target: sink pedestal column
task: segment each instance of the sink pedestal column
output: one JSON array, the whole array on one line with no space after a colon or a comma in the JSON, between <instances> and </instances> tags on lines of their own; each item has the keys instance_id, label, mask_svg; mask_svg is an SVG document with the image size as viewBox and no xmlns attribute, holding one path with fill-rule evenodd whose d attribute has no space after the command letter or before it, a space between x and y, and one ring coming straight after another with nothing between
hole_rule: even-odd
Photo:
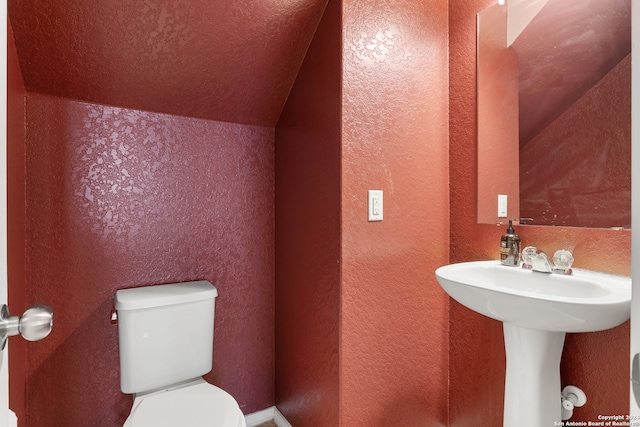
<instances>
[{"instance_id":1,"label":"sink pedestal column","mask_svg":"<svg viewBox=\"0 0 640 427\"><path fill-rule=\"evenodd\" d=\"M560 362L565 336L565 332L550 332L524 328L505 323L503 325L506 354L506 376L503 427L552 427L561 421L561 397Z\"/></svg>"}]
</instances>

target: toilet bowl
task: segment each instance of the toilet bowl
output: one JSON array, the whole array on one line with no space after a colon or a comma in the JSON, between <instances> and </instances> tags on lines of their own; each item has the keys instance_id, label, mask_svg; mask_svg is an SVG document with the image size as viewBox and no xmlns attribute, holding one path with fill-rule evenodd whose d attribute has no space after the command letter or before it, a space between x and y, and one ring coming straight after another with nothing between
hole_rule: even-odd
<instances>
[{"instance_id":1,"label":"toilet bowl","mask_svg":"<svg viewBox=\"0 0 640 427\"><path fill-rule=\"evenodd\" d=\"M153 392L140 396L136 396L131 413L123 427L174 427L179 426L246 427L245 418L233 397L221 389L208 383L202 379L167 390Z\"/></svg>"},{"instance_id":2,"label":"toilet bowl","mask_svg":"<svg viewBox=\"0 0 640 427\"><path fill-rule=\"evenodd\" d=\"M245 418L237 403L231 395L219 388L206 382L202 376L212 370L214 305L217 292L216 288L207 281L190 282L117 290L114 304L117 312L120 362L120 387L123 392L133 394L133 407L123 427L246 427Z\"/></svg>"}]
</instances>

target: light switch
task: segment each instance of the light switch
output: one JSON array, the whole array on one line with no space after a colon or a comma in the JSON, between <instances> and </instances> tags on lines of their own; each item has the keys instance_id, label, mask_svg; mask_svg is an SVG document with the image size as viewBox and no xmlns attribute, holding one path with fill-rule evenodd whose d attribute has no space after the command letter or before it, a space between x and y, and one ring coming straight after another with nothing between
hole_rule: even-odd
<instances>
[{"instance_id":1,"label":"light switch","mask_svg":"<svg viewBox=\"0 0 640 427\"><path fill-rule=\"evenodd\" d=\"M508 200L507 195L498 195L498 217L501 218L506 218L507 216L507 212Z\"/></svg>"},{"instance_id":2,"label":"light switch","mask_svg":"<svg viewBox=\"0 0 640 427\"><path fill-rule=\"evenodd\" d=\"M383 190L368 190L368 221L383 221Z\"/></svg>"}]
</instances>

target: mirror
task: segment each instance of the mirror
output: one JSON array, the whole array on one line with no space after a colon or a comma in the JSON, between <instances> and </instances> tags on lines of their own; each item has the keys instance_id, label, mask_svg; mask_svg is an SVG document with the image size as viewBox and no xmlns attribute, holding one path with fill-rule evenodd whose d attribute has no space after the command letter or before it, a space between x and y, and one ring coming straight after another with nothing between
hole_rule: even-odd
<instances>
[{"instance_id":1,"label":"mirror","mask_svg":"<svg viewBox=\"0 0 640 427\"><path fill-rule=\"evenodd\" d=\"M478 223L496 223L519 218L532 218L527 223L537 225L573 226L608 228L631 228L631 0L509 0L507 5L497 4L478 13L477 91L478 147ZM506 214L499 216L498 194L507 196Z\"/></svg>"}]
</instances>

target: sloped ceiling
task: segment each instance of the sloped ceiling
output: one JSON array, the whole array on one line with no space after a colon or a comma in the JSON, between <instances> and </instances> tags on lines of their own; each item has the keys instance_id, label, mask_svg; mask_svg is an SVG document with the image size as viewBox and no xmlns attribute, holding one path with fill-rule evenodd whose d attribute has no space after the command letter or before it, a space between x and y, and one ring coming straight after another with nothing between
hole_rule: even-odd
<instances>
[{"instance_id":1,"label":"sloped ceiling","mask_svg":"<svg viewBox=\"0 0 640 427\"><path fill-rule=\"evenodd\" d=\"M328 0L47 0L9 0L9 15L26 90L48 95L122 107L236 123L273 127L277 121Z\"/></svg>"},{"instance_id":2,"label":"sloped ceiling","mask_svg":"<svg viewBox=\"0 0 640 427\"><path fill-rule=\"evenodd\" d=\"M520 117L520 141L521 147L554 120L630 53L631 47L631 0L549 0L511 46L517 52L519 59L520 87L519 99Z\"/></svg>"}]
</instances>

